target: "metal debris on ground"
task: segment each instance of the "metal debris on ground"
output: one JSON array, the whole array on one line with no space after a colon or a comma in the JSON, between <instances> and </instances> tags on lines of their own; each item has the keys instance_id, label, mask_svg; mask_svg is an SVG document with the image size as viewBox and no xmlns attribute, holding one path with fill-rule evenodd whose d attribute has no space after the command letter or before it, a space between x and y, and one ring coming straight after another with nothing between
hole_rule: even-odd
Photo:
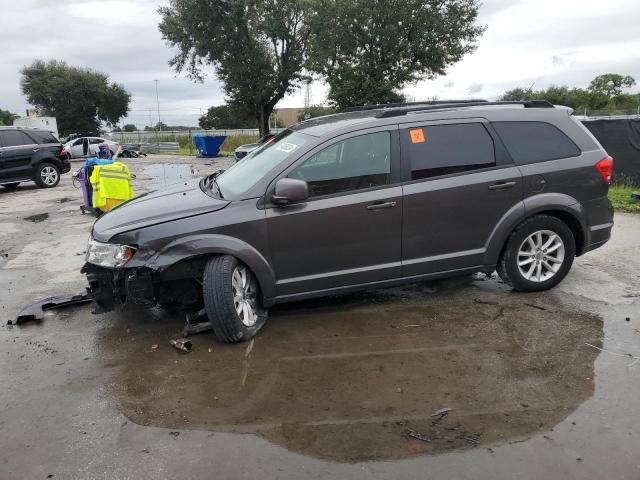
<instances>
[{"instance_id":1,"label":"metal debris on ground","mask_svg":"<svg viewBox=\"0 0 640 480\"><path fill-rule=\"evenodd\" d=\"M469 434L464 437L464 439L465 441L470 444L477 445L480 443L480 436L477 434Z\"/></svg>"},{"instance_id":2,"label":"metal debris on ground","mask_svg":"<svg viewBox=\"0 0 640 480\"><path fill-rule=\"evenodd\" d=\"M423 442L430 442L430 438L423 434L411 429L407 429L406 431L406 435L411 438L414 438Z\"/></svg>"},{"instance_id":3,"label":"metal debris on ground","mask_svg":"<svg viewBox=\"0 0 640 480\"><path fill-rule=\"evenodd\" d=\"M525 303L524 305L540 310L546 311L547 309L545 307L530 303Z\"/></svg>"},{"instance_id":4,"label":"metal debris on ground","mask_svg":"<svg viewBox=\"0 0 640 480\"><path fill-rule=\"evenodd\" d=\"M473 301L479 304L490 305L498 305L498 302L496 301L487 300L476 298Z\"/></svg>"},{"instance_id":5,"label":"metal debris on ground","mask_svg":"<svg viewBox=\"0 0 640 480\"><path fill-rule=\"evenodd\" d=\"M430 415L431 417L435 417L446 416L451 410L451 408L446 407L438 410L437 410Z\"/></svg>"},{"instance_id":6,"label":"metal debris on ground","mask_svg":"<svg viewBox=\"0 0 640 480\"><path fill-rule=\"evenodd\" d=\"M448 416L450 411L451 411L451 408L443 408L436 411L431 414L431 418L433 419L431 425L434 426L441 422L442 420Z\"/></svg>"},{"instance_id":7,"label":"metal debris on ground","mask_svg":"<svg viewBox=\"0 0 640 480\"><path fill-rule=\"evenodd\" d=\"M77 295L68 295L48 297L24 308L18 315L15 320L9 320L7 325L17 325L26 321L33 320L42 320L44 317L44 310L48 310L52 309L65 307L73 305L80 305L92 302L92 300L88 294L81 294Z\"/></svg>"},{"instance_id":8,"label":"metal debris on ground","mask_svg":"<svg viewBox=\"0 0 640 480\"><path fill-rule=\"evenodd\" d=\"M170 344L175 347L175 348L184 352L189 353L192 349L192 343L188 340L184 338L177 338L179 339L174 339L170 340Z\"/></svg>"},{"instance_id":9,"label":"metal debris on ground","mask_svg":"<svg viewBox=\"0 0 640 480\"><path fill-rule=\"evenodd\" d=\"M158 344L154 344L151 346L151 350L155 350L159 348L159 345Z\"/></svg>"}]
</instances>

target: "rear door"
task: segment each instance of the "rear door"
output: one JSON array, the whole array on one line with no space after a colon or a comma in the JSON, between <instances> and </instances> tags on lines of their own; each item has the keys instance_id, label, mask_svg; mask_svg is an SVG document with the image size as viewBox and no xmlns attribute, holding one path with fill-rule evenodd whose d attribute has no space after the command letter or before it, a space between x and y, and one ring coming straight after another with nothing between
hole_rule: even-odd
<instances>
[{"instance_id":1,"label":"rear door","mask_svg":"<svg viewBox=\"0 0 640 480\"><path fill-rule=\"evenodd\" d=\"M400 181L397 126L348 134L329 141L306 154L281 176L305 180L309 184L310 198L302 204L268 208L266 214L270 252L277 280L277 295L281 297L302 293L386 280L400 276L402 199Z\"/></svg>"},{"instance_id":2,"label":"rear door","mask_svg":"<svg viewBox=\"0 0 640 480\"><path fill-rule=\"evenodd\" d=\"M20 130L0 130L0 146L2 146L0 153L0 179L5 180L31 179L32 175L31 160L34 154L39 149L39 145L29 136L24 132Z\"/></svg>"},{"instance_id":3,"label":"rear door","mask_svg":"<svg viewBox=\"0 0 640 480\"><path fill-rule=\"evenodd\" d=\"M482 118L460 120L401 124L400 131L403 171L403 231L402 250L404 277L479 266L483 264L489 238L493 230L504 215L522 200L522 182L519 170L512 162L503 145L488 122Z\"/></svg>"}]
</instances>

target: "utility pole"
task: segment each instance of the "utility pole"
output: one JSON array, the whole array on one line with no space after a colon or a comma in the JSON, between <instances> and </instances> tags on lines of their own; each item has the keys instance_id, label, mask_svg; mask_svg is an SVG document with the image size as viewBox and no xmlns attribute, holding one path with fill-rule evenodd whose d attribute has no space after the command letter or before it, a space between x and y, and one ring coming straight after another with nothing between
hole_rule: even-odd
<instances>
[{"instance_id":1,"label":"utility pole","mask_svg":"<svg viewBox=\"0 0 640 480\"><path fill-rule=\"evenodd\" d=\"M159 97L158 94L158 79L154 80L155 84L156 94L157 105L158 123L158 128L161 132L162 131L162 127L160 115Z\"/></svg>"}]
</instances>

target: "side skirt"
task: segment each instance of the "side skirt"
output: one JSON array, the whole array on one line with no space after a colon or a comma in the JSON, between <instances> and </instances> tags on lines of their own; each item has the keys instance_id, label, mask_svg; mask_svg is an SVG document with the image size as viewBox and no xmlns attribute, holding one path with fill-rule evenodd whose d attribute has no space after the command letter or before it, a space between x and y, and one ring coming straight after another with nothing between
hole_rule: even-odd
<instances>
[{"instance_id":1,"label":"side skirt","mask_svg":"<svg viewBox=\"0 0 640 480\"><path fill-rule=\"evenodd\" d=\"M264 299L264 306L269 307L276 304L302 300L337 294L342 294L369 289L389 287L419 282L426 280L434 280L444 278L464 275L479 272L492 273L495 269L495 265L480 265L476 266L459 269L438 272L398 278L387 280L327 289L317 290L289 295L278 296L272 299Z\"/></svg>"}]
</instances>

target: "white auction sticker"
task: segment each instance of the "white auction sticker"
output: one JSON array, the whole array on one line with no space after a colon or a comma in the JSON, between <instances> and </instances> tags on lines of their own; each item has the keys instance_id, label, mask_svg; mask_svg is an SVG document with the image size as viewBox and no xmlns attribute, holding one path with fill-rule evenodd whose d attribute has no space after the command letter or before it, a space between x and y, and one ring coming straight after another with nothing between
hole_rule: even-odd
<instances>
[{"instance_id":1,"label":"white auction sticker","mask_svg":"<svg viewBox=\"0 0 640 480\"><path fill-rule=\"evenodd\" d=\"M286 142L282 142L277 146L277 150L283 151L284 152L289 153L296 149L298 145L291 143Z\"/></svg>"}]
</instances>

